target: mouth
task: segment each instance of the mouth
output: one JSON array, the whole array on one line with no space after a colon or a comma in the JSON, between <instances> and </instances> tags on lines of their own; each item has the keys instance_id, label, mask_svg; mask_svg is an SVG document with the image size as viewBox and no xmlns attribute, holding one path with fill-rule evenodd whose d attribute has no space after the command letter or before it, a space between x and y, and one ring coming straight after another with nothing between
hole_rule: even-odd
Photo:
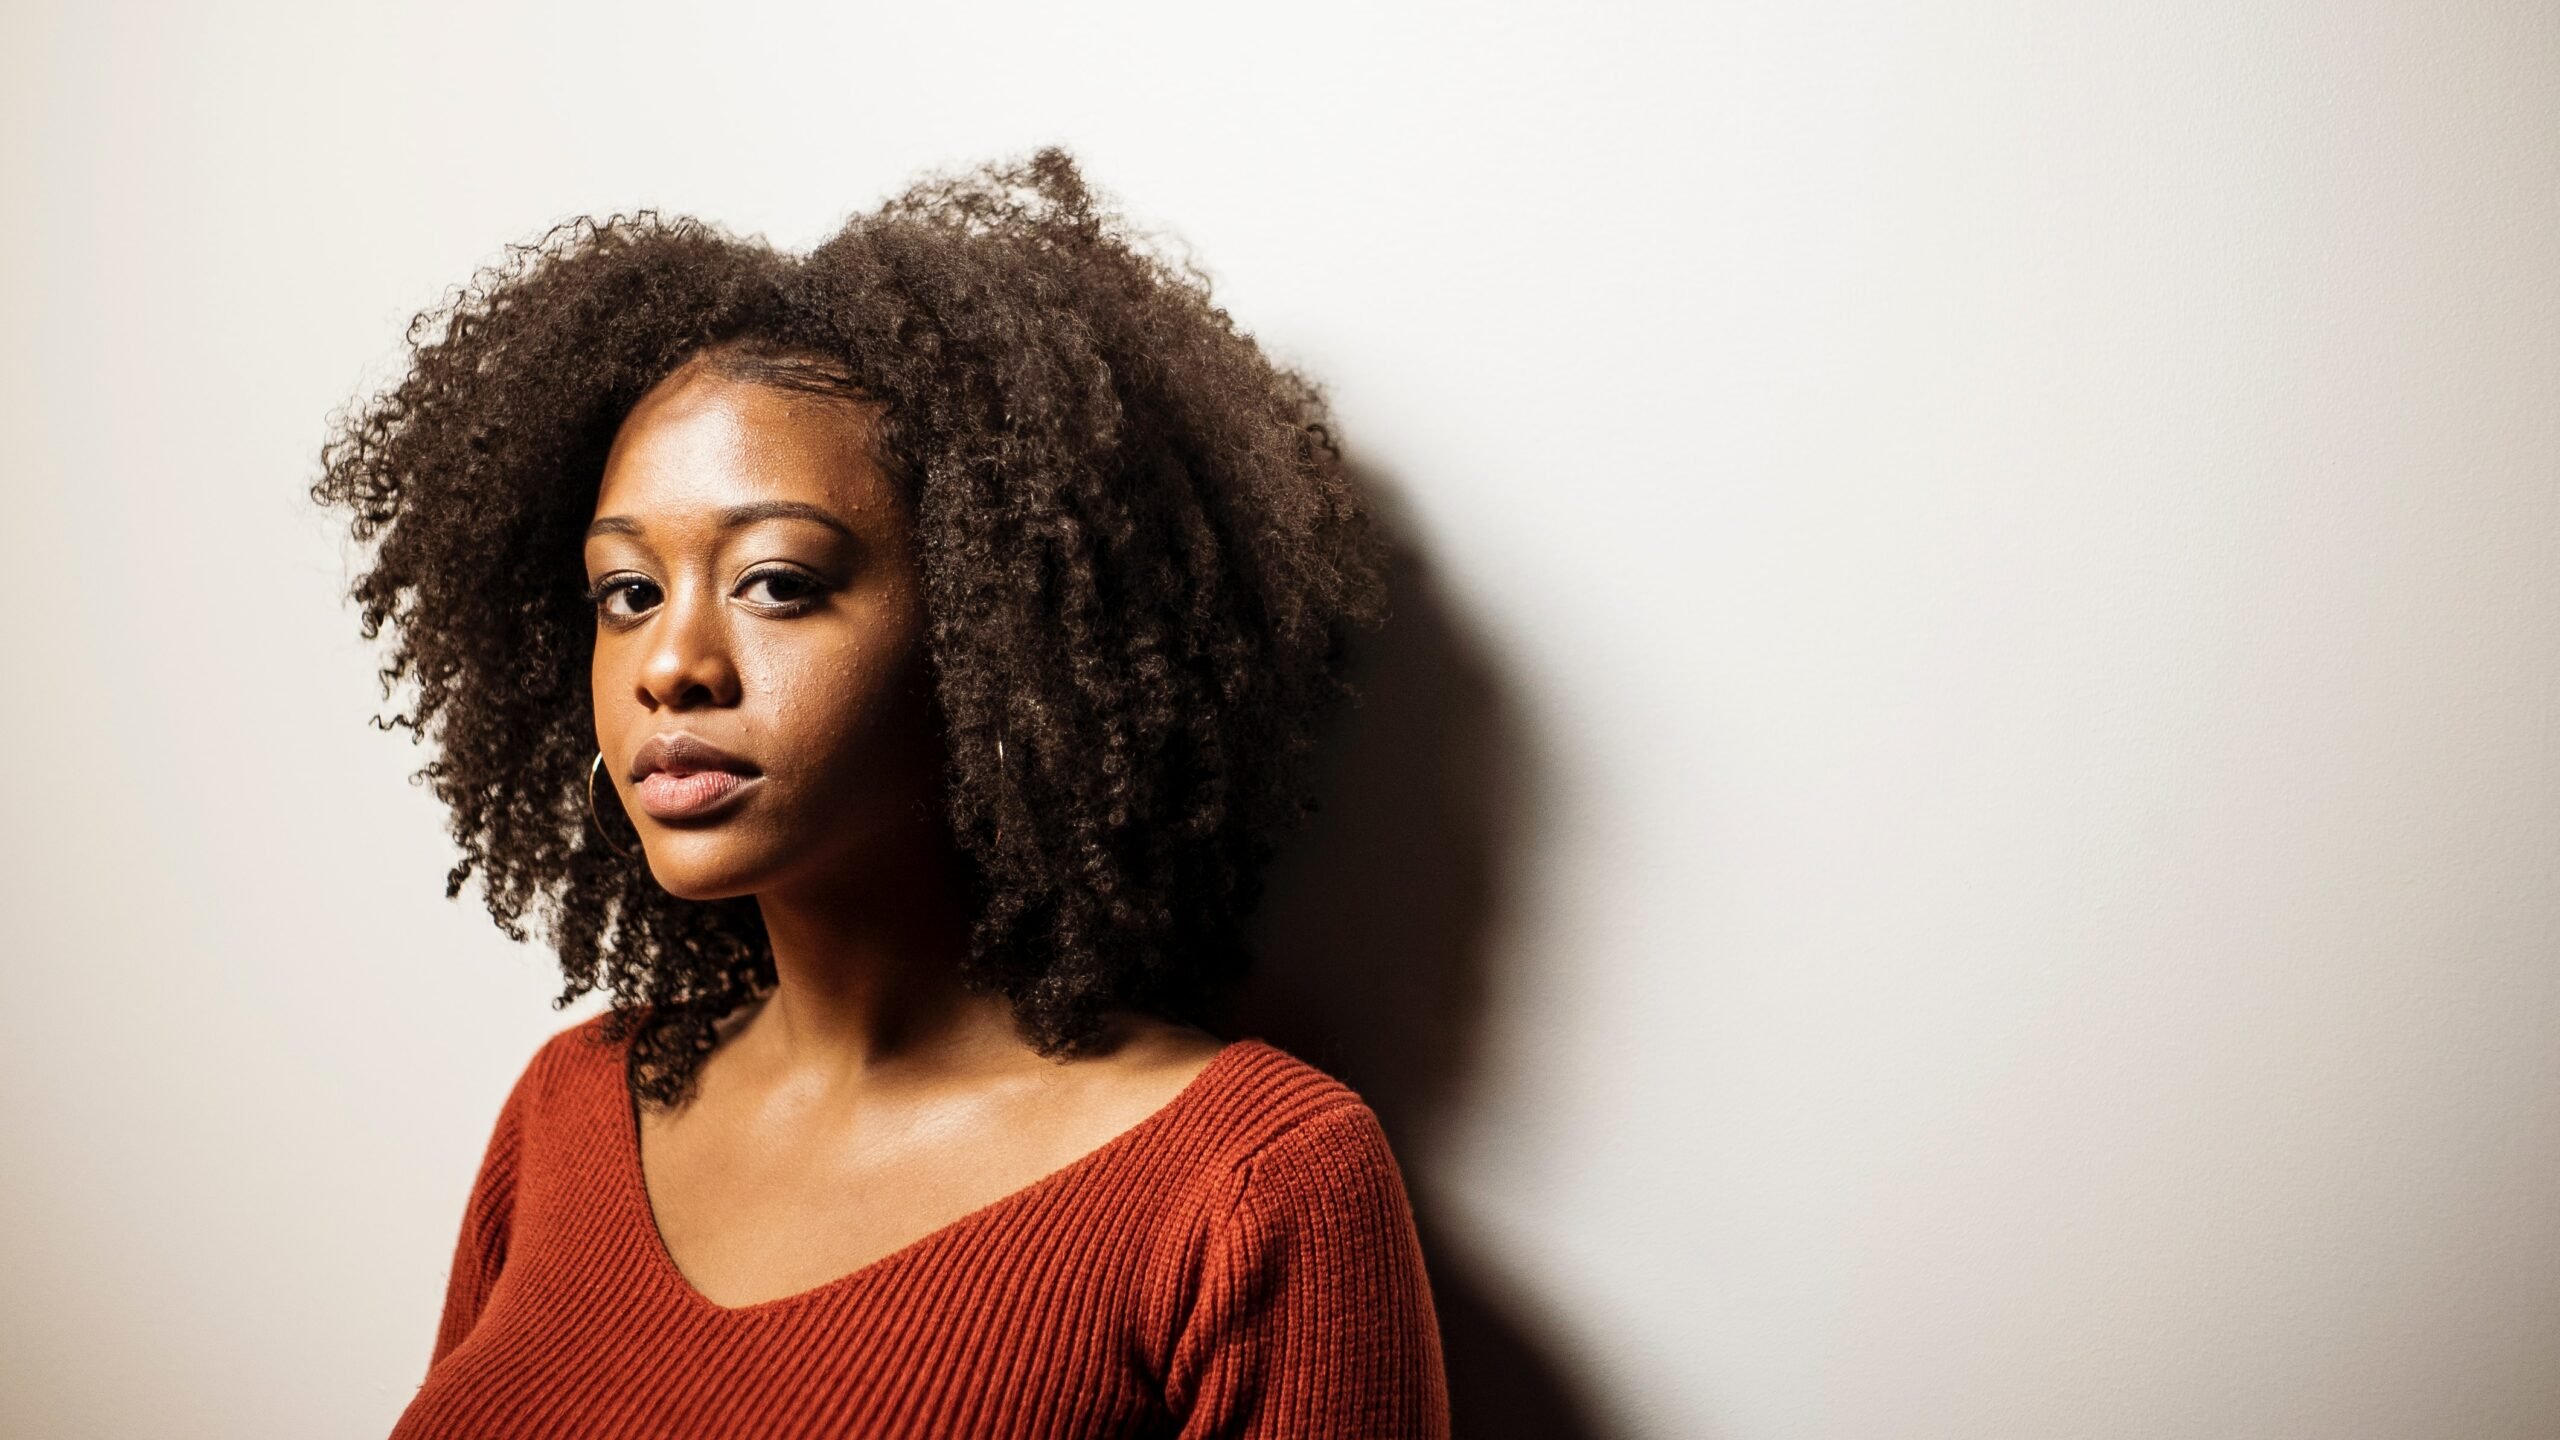
<instances>
[{"instance_id":1,"label":"mouth","mask_svg":"<svg viewBox=\"0 0 2560 1440\"><path fill-rule=\"evenodd\" d=\"M755 765L690 734L676 732L653 737L642 745L633 762L631 775L640 803L655 819L666 820L698 819L724 809L760 784L763 777Z\"/></svg>"},{"instance_id":2,"label":"mouth","mask_svg":"<svg viewBox=\"0 0 2560 1440\"><path fill-rule=\"evenodd\" d=\"M698 819L718 810L762 782L762 775L744 775L728 770L704 770L681 775L661 769L643 777L636 789L642 807L657 820Z\"/></svg>"}]
</instances>

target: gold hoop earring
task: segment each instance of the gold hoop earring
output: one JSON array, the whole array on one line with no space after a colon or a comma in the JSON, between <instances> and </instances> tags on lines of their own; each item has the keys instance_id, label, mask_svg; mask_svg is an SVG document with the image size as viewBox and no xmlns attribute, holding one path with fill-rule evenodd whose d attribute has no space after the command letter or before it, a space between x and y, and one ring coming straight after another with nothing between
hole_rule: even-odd
<instances>
[{"instance_id":1,"label":"gold hoop earring","mask_svg":"<svg viewBox=\"0 0 2560 1440\"><path fill-rule=\"evenodd\" d=\"M627 859L637 857L637 851L626 849L613 839L596 808L595 791L596 778L602 771L604 757L599 749L595 756L587 776L587 805L592 822L609 847Z\"/></svg>"}]
</instances>

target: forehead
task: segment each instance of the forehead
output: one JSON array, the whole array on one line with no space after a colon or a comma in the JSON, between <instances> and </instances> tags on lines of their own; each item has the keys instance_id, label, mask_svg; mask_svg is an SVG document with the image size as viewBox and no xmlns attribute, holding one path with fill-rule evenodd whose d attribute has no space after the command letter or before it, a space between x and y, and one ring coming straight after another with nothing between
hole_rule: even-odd
<instances>
[{"instance_id":1,"label":"forehead","mask_svg":"<svg viewBox=\"0 0 2560 1440\"><path fill-rule=\"evenodd\" d=\"M594 514L631 516L650 529L706 522L719 512L764 499L820 504L856 525L888 518L900 507L897 489L873 458L872 407L848 398L810 393L732 377L698 364L686 366L646 393L623 420L609 449Z\"/></svg>"}]
</instances>

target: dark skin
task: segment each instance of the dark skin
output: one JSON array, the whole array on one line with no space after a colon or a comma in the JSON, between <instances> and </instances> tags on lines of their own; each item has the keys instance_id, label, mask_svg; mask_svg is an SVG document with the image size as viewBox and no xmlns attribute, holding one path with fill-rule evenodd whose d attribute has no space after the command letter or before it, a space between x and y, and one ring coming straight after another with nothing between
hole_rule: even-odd
<instances>
[{"instance_id":1,"label":"dark skin","mask_svg":"<svg viewBox=\"0 0 2560 1440\"><path fill-rule=\"evenodd\" d=\"M598 746L660 886L690 900L754 895L772 943L776 987L729 1016L686 1105L641 1116L644 1183L670 1260L705 1300L730 1309L794 1295L851 1274L1075 1161L1158 1110L1196 1076L1223 1043L1206 1031L1130 1011L1115 1011L1107 1044L1076 1060L1048 1060L1020 1037L1007 1003L959 984L968 931L963 860L941 816L942 737L922 643L925 611L907 500L869 452L870 412L859 402L728 378L691 362L650 391L621 424L606 464L583 560L589 585L602 585L591 666ZM670 821L648 814L627 775L643 741L687 731L757 766L762 776L714 814ZM737 517L728 512L776 501L808 512Z\"/></svg>"}]
</instances>

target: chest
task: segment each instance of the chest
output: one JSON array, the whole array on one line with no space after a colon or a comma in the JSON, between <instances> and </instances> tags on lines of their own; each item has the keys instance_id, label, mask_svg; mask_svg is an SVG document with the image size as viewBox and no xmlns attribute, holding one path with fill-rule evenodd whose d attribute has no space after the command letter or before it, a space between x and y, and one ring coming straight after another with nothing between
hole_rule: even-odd
<instances>
[{"instance_id":1,"label":"chest","mask_svg":"<svg viewBox=\"0 0 2560 1440\"><path fill-rule=\"evenodd\" d=\"M764 1303L823 1285L872 1266L1038 1177L1021 1148L957 1134L936 1145L914 1126L886 1136L856 1135L840 1127L751 1126L697 1114L677 1121L656 1117L641 1122L641 1171L651 1219L668 1258L694 1290L717 1306L734 1308Z\"/></svg>"},{"instance_id":2,"label":"chest","mask_svg":"<svg viewBox=\"0 0 2560 1440\"><path fill-rule=\"evenodd\" d=\"M844 1280L937 1236L975 1222L989 1208L1029 1193L1060 1176L1130 1123L1131 1112L1162 1102L1146 1086L998 1086L973 1095L844 1107L734 1090L719 1101L681 1110L644 1113L638 1121L638 1165L652 1225L668 1261L698 1295L724 1309L763 1304Z\"/></svg>"}]
</instances>

